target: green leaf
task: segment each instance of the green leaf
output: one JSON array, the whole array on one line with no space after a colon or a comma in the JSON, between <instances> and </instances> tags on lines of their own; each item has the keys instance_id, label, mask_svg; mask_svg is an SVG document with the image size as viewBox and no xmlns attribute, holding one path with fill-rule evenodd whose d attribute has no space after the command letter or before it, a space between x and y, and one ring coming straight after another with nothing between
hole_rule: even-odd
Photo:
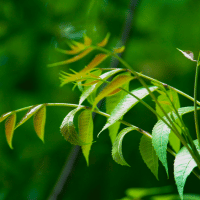
<instances>
[{"instance_id":1,"label":"green leaf","mask_svg":"<svg viewBox=\"0 0 200 200\"><path fill-rule=\"evenodd\" d=\"M147 166L155 176L158 181L158 158L154 149L152 145L152 140L146 136L144 134L141 138L139 148L142 158Z\"/></svg>"},{"instance_id":2,"label":"green leaf","mask_svg":"<svg viewBox=\"0 0 200 200\"><path fill-rule=\"evenodd\" d=\"M159 159L162 163L166 170L168 176L167 156L167 146L169 139L169 135L171 131L171 129L161 120L159 120L155 125L153 128L152 133L152 142L157 155ZM178 112L180 116L181 116L187 113L194 111L194 107L192 106L190 107L183 107L178 109ZM174 112L170 113L167 115L173 120L171 117L171 114L173 114L173 118L177 121L178 117ZM166 117L162 117L167 121L168 122L167 118Z\"/></svg>"},{"instance_id":3,"label":"green leaf","mask_svg":"<svg viewBox=\"0 0 200 200\"><path fill-rule=\"evenodd\" d=\"M133 130L135 130L138 128L134 126L132 127L125 128L117 135L119 136L117 136L112 148L112 156L115 162L117 162L119 164L129 166L125 160L124 159L122 152L122 141L125 135L129 132Z\"/></svg>"},{"instance_id":4,"label":"green leaf","mask_svg":"<svg viewBox=\"0 0 200 200\"><path fill-rule=\"evenodd\" d=\"M197 166L196 162L194 160L191 155L186 148L187 147L183 147L178 153L175 158L174 165L174 175L175 179L179 194L181 198L181 200L183 200L183 192L185 183L187 178L195 167ZM200 149L198 144L198 140L195 140L194 143L199 153L200 153Z\"/></svg>"},{"instance_id":5,"label":"green leaf","mask_svg":"<svg viewBox=\"0 0 200 200\"><path fill-rule=\"evenodd\" d=\"M16 126L15 129L17 128L24 123L38 111L43 105L44 104L39 104L41 105L34 106L31 108L29 110L21 120Z\"/></svg>"},{"instance_id":6,"label":"green leaf","mask_svg":"<svg viewBox=\"0 0 200 200\"><path fill-rule=\"evenodd\" d=\"M114 91L120 87L124 84L131 81L133 78L132 76L128 75L120 75L115 78L117 79L112 80L98 95L95 99L93 106L93 110L95 108L98 102L107 96Z\"/></svg>"},{"instance_id":7,"label":"green leaf","mask_svg":"<svg viewBox=\"0 0 200 200\"><path fill-rule=\"evenodd\" d=\"M76 133L75 127L73 122L75 114L84 107L77 107L77 108L68 113L68 114L64 119L60 127L61 134L63 135L66 140L72 144L81 146L86 144L81 140L81 139L77 132Z\"/></svg>"},{"instance_id":8,"label":"green leaf","mask_svg":"<svg viewBox=\"0 0 200 200\"><path fill-rule=\"evenodd\" d=\"M39 107L39 109L37 109L36 113L35 113L33 121L34 123L34 128L36 132L36 133L40 139L44 142L44 133L46 118L46 107L45 105L41 105L43 106Z\"/></svg>"},{"instance_id":9,"label":"green leaf","mask_svg":"<svg viewBox=\"0 0 200 200\"><path fill-rule=\"evenodd\" d=\"M94 92L103 82L98 82L100 83L97 83L88 87L86 87L86 88L83 92L81 96L80 95L79 105L83 103L84 100L88 98L88 96ZM113 75L123 70L123 69L118 68L118 69L113 70L105 73L100 76L101 79L105 80L112 76Z\"/></svg>"},{"instance_id":10,"label":"green leaf","mask_svg":"<svg viewBox=\"0 0 200 200\"><path fill-rule=\"evenodd\" d=\"M12 144L12 140L14 132L16 121L16 113L12 113L7 119L5 123L5 131L6 137L8 144L9 145L11 149L13 149Z\"/></svg>"},{"instance_id":11,"label":"green leaf","mask_svg":"<svg viewBox=\"0 0 200 200\"><path fill-rule=\"evenodd\" d=\"M127 93L125 91L121 91L111 96L108 96L106 99L106 113L111 114L114 109L118 104L124 97ZM107 129L109 129L109 135L111 139L112 144L114 143L116 136L120 127L120 123L118 122L115 123ZM129 91L129 83L127 83L123 85L122 88L127 89L125 90ZM117 77L116 75L115 79ZM122 117L121 118L122 120Z\"/></svg>"},{"instance_id":12,"label":"green leaf","mask_svg":"<svg viewBox=\"0 0 200 200\"><path fill-rule=\"evenodd\" d=\"M169 194L171 195L163 195L155 196L151 197L151 199L149 200L180 200L180 197L177 195ZM186 194L188 195L184 195L184 200L200 200L200 196L195 194Z\"/></svg>"},{"instance_id":13,"label":"green leaf","mask_svg":"<svg viewBox=\"0 0 200 200\"><path fill-rule=\"evenodd\" d=\"M10 112L3 114L0 118L0 122L4 121L6 118L12 114L12 112Z\"/></svg>"},{"instance_id":14,"label":"green leaf","mask_svg":"<svg viewBox=\"0 0 200 200\"><path fill-rule=\"evenodd\" d=\"M84 143L88 143L87 145L83 145L81 146L83 154L86 160L88 166L89 164L89 155L93 140L93 125L92 112L89 110L85 110L80 114L79 119L79 134L80 138Z\"/></svg>"},{"instance_id":15,"label":"green leaf","mask_svg":"<svg viewBox=\"0 0 200 200\"><path fill-rule=\"evenodd\" d=\"M170 103L172 102L177 110L180 108L180 103L179 98L177 92L176 92L172 90L168 90L166 95L165 93L158 96L158 101L166 113L172 112L174 110L172 104ZM180 149L180 141L178 137L177 137L173 131L172 130L169 136L169 142L172 147L175 151L177 153ZM164 115L164 114L158 105L156 103L156 111L162 118ZM177 124L180 124L178 125L182 126L181 120L177 119ZM176 128L181 132L181 128L177 125L176 124ZM169 96L170 100L168 98ZM171 99L171 102L170 101Z\"/></svg>"},{"instance_id":16,"label":"green leaf","mask_svg":"<svg viewBox=\"0 0 200 200\"><path fill-rule=\"evenodd\" d=\"M109 127L109 126L113 125L116 121L120 120L122 116L123 116L134 106L139 102L138 100L129 94L127 94L118 104L112 112L110 117L108 118L107 122L103 128L99 133L98 135L103 131ZM148 95L149 94L146 88L142 87L143 88L138 88L130 92L139 98L142 99ZM158 88L155 86L150 86L149 88L152 92L156 90Z\"/></svg>"}]
</instances>

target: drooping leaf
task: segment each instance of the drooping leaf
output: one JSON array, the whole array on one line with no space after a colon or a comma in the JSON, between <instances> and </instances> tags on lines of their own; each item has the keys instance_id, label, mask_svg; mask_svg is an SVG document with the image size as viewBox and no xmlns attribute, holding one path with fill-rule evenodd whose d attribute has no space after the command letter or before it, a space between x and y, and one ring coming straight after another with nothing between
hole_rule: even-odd
<instances>
[{"instance_id":1,"label":"drooping leaf","mask_svg":"<svg viewBox=\"0 0 200 200\"><path fill-rule=\"evenodd\" d=\"M174 175L175 179L179 194L181 198L181 200L183 200L183 192L185 183L187 178L195 167L198 165L196 163L189 152L186 147L183 147L178 153L175 158L174 165ZM200 153L200 149L199 147L198 140L195 140L194 143L199 153Z\"/></svg>"},{"instance_id":2,"label":"drooping leaf","mask_svg":"<svg viewBox=\"0 0 200 200\"><path fill-rule=\"evenodd\" d=\"M97 46L102 47L106 46L106 45L108 42L110 35L110 33L108 33L104 39L99 43L98 42Z\"/></svg>"},{"instance_id":3,"label":"drooping leaf","mask_svg":"<svg viewBox=\"0 0 200 200\"><path fill-rule=\"evenodd\" d=\"M92 94L103 82L98 82L100 83L97 83L91 86L86 87L84 91L83 92L80 97L79 104L82 104L84 100L88 98L88 96ZM119 69L112 70L101 75L100 78L101 79L105 80L112 76L113 75L123 70L124 69L117 68Z\"/></svg>"},{"instance_id":4,"label":"drooping leaf","mask_svg":"<svg viewBox=\"0 0 200 200\"><path fill-rule=\"evenodd\" d=\"M110 82L98 95L95 99L95 101L93 105L93 109L94 109L99 101L110 94L112 92L123 85L124 84L131 81L133 78L132 76L128 75L120 75L118 76L117 77L117 78Z\"/></svg>"},{"instance_id":5,"label":"drooping leaf","mask_svg":"<svg viewBox=\"0 0 200 200\"><path fill-rule=\"evenodd\" d=\"M31 108L29 110L21 120L16 126L15 129L17 128L24 123L36 113L43 105L44 104L39 104L41 105L34 106Z\"/></svg>"},{"instance_id":6,"label":"drooping leaf","mask_svg":"<svg viewBox=\"0 0 200 200\"><path fill-rule=\"evenodd\" d=\"M144 135L141 138L139 148L142 158L147 166L155 176L158 181L158 166L159 166L158 162L158 158L154 149L152 145L152 140Z\"/></svg>"},{"instance_id":7,"label":"drooping leaf","mask_svg":"<svg viewBox=\"0 0 200 200\"><path fill-rule=\"evenodd\" d=\"M194 55L192 51L183 51L177 48L177 50L178 50L187 58L192 61L197 62L197 60L194 60Z\"/></svg>"},{"instance_id":8,"label":"drooping leaf","mask_svg":"<svg viewBox=\"0 0 200 200\"><path fill-rule=\"evenodd\" d=\"M119 164L129 166L127 162L125 160L122 153L122 142L125 135L129 132L137 129L137 127L133 126L134 127L129 127L125 128L120 132L116 138L112 148L112 156L115 162L117 162Z\"/></svg>"},{"instance_id":9,"label":"drooping leaf","mask_svg":"<svg viewBox=\"0 0 200 200\"><path fill-rule=\"evenodd\" d=\"M123 116L134 106L139 102L138 100L129 94L127 94L118 104L115 108L111 113L111 115L108 119L107 122L103 128L100 132L99 134L104 130L106 129L117 121ZM146 88L141 87L143 88L138 88L130 92L139 98L142 99L148 95L149 94ZM152 92L156 90L158 88L155 86L150 86L149 88Z\"/></svg>"},{"instance_id":10,"label":"drooping leaf","mask_svg":"<svg viewBox=\"0 0 200 200\"><path fill-rule=\"evenodd\" d=\"M106 99L106 113L111 114L111 113L118 104L124 97L127 93L125 91L121 91L111 96L109 95ZM107 129L109 129L109 135L111 139L112 145L114 142L120 126L120 124L121 123L117 122L115 123ZM122 88L123 88L128 91L129 91L129 83L127 83L122 86ZM121 118L122 120L122 117Z\"/></svg>"},{"instance_id":11,"label":"drooping leaf","mask_svg":"<svg viewBox=\"0 0 200 200\"><path fill-rule=\"evenodd\" d=\"M159 159L165 168L168 176L167 156L167 146L169 139L169 135L171 131L171 129L161 120L159 120L155 125L153 128L152 133L152 142L157 155ZM178 112L180 116L181 116L187 113L194 111L194 107L192 106L188 107L183 107L178 109ZM174 120L171 118L171 114L173 114L173 118L177 121L178 117L174 112L168 114L172 121ZM167 121L168 122L167 118L166 117L162 117Z\"/></svg>"},{"instance_id":12,"label":"drooping leaf","mask_svg":"<svg viewBox=\"0 0 200 200\"><path fill-rule=\"evenodd\" d=\"M94 49L90 47L88 48L87 49L76 56L64 61L59 62L47 65L49 66L47 67L52 67L62 65L71 63L77 61L81 59L91 52L91 51Z\"/></svg>"},{"instance_id":13,"label":"drooping leaf","mask_svg":"<svg viewBox=\"0 0 200 200\"><path fill-rule=\"evenodd\" d=\"M16 113L12 113L7 119L5 123L5 131L6 137L8 144L9 145L11 149L13 149L12 144L12 140L14 132L16 121Z\"/></svg>"},{"instance_id":14,"label":"drooping leaf","mask_svg":"<svg viewBox=\"0 0 200 200\"><path fill-rule=\"evenodd\" d=\"M176 92L172 90L168 90L166 95L165 93L158 96L158 101L166 113L168 113L174 111L173 106L172 107L171 101L174 104L174 107L178 110L180 107L180 103L179 98L177 92ZM177 137L173 131L172 130L169 136L169 142L172 147L175 151L177 153L180 149L180 141L178 137ZM156 111L162 118L164 115L164 114L158 105L156 103ZM176 121L178 125L176 125L176 127L181 134L181 128L178 126L182 126L182 124L180 120L178 118L177 121ZM169 101L169 97L170 99Z\"/></svg>"},{"instance_id":15,"label":"drooping leaf","mask_svg":"<svg viewBox=\"0 0 200 200\"><path fill-rule=\"evenodd\" d=\"M86 160L88 166L89 164L89 155L93 140L93 125L92 112L89 110L85 110L80 114L79 119L79 135L82 142L87 143L87 145L83 145L81 146L83 154Z\"/></svg>"},{"instance_id":16,"label":"drooping leaf","mask_svg":"<svg viewBox=\"0 0 200 200\"><path fill-rule=\"evenodd\" d=\"M44 132L46 120L46 106L44 105L42 105L35 113L33 121L34 123L34 128L38 137L44 142Z\"/></svg>"},{"instance_id":17,"label":"drooping leaf","mask_svg":"<svg viewBox=\"0 0 200 200\"><path fill-rule=\"evenodd\" d=\"M81 140L80 136L75 129L74 122L73 122L75 114L80 110L83 108L81 107L77 107L77 108L68 113L66 117L64 119L60 127L61 134L63 135L66 140L72 144L81 146L87 144Z\"/></svg>"},{"instance_id":18,"label":"drooping leaf","mask_svg":"<svg viewBox=\"0 0 200 200\"><path fill-rule=\"evenodd\" d=\"M12 112L10 112L3 114L0 118L0 122L4 121L8 116L12 114Z\"/></svg>"}]
</instances>

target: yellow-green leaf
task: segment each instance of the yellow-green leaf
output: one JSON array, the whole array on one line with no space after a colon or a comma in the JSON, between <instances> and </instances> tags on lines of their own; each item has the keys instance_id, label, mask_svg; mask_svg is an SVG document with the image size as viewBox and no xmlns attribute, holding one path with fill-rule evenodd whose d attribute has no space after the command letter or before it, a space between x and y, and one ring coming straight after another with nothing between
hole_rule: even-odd
<instances>
[{"instance_id":1,"label":"yellow-green leaf","mask_svg":"<svg viewBox=\"0 0 200 200\"><path fill-rule=\"evenodd\" d=\"M11 149L13 149L12 144L12 140L14 132L14 130L16 122L16 113L14 113L10 115L7 119L5 123L5 132L7 141Z\"/></svg>"},{"instance_id":2,"label":"yellow-green leaf","mask_svg":"<svg viewBox=\"0 0 200 200\"><path fill-rule=\"evenodd\" d=\"M15 129L17 128L24 123L36 113L43 105L44 104L39 104L41 105L34 106L31 108L29 110L21 120L16 126Z\"/></svg>"},{"instance_id":3,"label":"yellow-green leaf","mask_svg":"<svg viewBox=\"0 0 200 200\"><path fill-rule=\"evenodd\" d=\"M124 52L125 48L125 46L124 46L114 49L114 53L120 53Z\"/></svg>"},{"instance_id":4,"label":"yellow-green leaf","mask_svg":"<svg viewBox=\"0 0 200 200\"><path fill-rule=\"evenodd\" d=\"M94 106L93 104L93 109L94 109L99 101L110 94L112 92L123 85L124 84L132 80L133 78L132 76L128 75L119 75L119 76L108 84L99 94L95 99Z\"/></svg>"},{"instance_id":5,"label":"yellow-green leaf","mask_svg":"<svg viewBox=\"0 0 200 200\"><path fill-rule=\"evenodd\" d=\"M80 135L76 132L73 120L74 120L74 117L77 112L83 108L84 107L77 107L77 108L68 113L68 114L64 119L60 127L61 134L63 135L66 140L72 144L81 146L87 144L81 140Z\"/></svg>"},{"instance_id":6,"label":"yellow-green leaf","mask_svg":"<svg viewBox=\"0 0 200 200\"><path fill-rule=\"evenodd\" d=\"M79 60L84 57L88 54L94 49L90 47L84 51L76 56L64 61L59 62L47 65L49 66L47 67L52 67L62 65L71 63Z\"/></svg>"},{"instance_id":7,"label":"yellow-green leaf","mask_svg":"<svg viewBox=\"0 0 200 200\"><path fill-rule=\"evenodd\" d=\"M102 47L106 46L106 45L108 42L110 35L110 33L108 33L104 39L99 43L98 42L97 46Z\"/></svg>"},{"instance_id":8,"label":"yellow-green leaf","mask_svg":"<svg viewBox=\"0 0 200 200\"><path fill-rule=\"evenodd\" d=\"M12 114L12 112L10 112L3 114L0 118L0 122L4 121L8 116Z\"/></svg>"},{"instance_id":9,"label":"yellow-green leaf","mask_svg":"<svg viewBox=\"0 0 200 200\"><path fill-rule=\"evenodd\" d=\"M90 46L92 43L91 37L90 39L87 35L84 35L84 45L86 46Z\"/></svg>"},{"instance_id":10,"label":"yellow-green leaf","mask_svg":"<svg viewBox=\"0 0 200 200\"><path fill-rule=\"evenodd\" d=\"M93 125L92 112L89 110L85 110L80 114L79 119L79 135L81 140L85 143L87 143L87 145L83 145L81 146L83 154L86 160L88 166L89 164L89 155L93 140Z\"/></svg>"},{"instance_id":11,"label":"yellow-green leaf","mask_svg":"<svg viewBox=\"0 0 200 200\"><path fill-rule=\"evenodd\" d=\"M34 128L36 132L36 133L40 139L44 142L44 131L46 119L46 106L44 105L35 113L34 118Z\"/></svg>"}]
</instances>

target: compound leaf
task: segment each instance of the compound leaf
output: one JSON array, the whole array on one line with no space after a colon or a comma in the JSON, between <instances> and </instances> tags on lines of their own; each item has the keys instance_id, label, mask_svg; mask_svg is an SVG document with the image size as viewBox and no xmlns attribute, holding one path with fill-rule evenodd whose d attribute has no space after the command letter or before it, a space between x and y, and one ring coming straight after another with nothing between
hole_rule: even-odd
<instances>
[{"instance_id":1,"label":"compound leaf","mask_svg":"<svg viewBox=\"0 0 200 200\"><path fill-rule=\"evenodd\" d=\"M41 105L34 106L31 108L29 110L21 120L16 126L15 129L17 128L24 123L36 113L43 105L44 104L39 104Z\"/></svg>"},{"instance_id":2,"label":"compound leaf","mask_svg":"<svg viewBox=\"0 0 200 200\"><path fill-rule=\"evenodd\" d=\"M60 127L61 134L63 135L66 140L72 144L81 146L86 144L84 143L86 142L83 142L78 134L75 129L74 122L73 124L74 117L77 112L83 108L84 107L77 107L77 108L68 113L66 117L64 119Z\"/></svg>"},{"instance_id":3,"label":"compound leaf","mask_svg":"<svg viewBox=\"0 0 200 200\"><path fill-rule=\"evenodd\" d=\"M195 167L197 166L196 162L194 160L191 155L188 151L186 147L183 147L178 153L175 158L174 165L174 175L175 179L179 194L181 198L181 200L183 200L183 192L185 183L187 178ZM195 139L194 143L199 153L200 153L200 150L197 139L196 141Z\"/></svg>"},{"instance_id":4,"label":"compound leaf","mask_svg":"<svg viewBox=\"0 0 200 200\"><path fill-rule=\"evenodd\" d=\"M99 134L104 130L112 125L117 121L121 119L121 117L125 115L129 110L139 102L138 100L129 94L127 94L118 104L115 108L111 113L111 116L108 118L107 122L103 128L100 132ZM138 88L130 92L139 98L142 99L148 95L150 93L145 89L147 88L141 87L143 88ZM156 90L158 88L155 86L150 86L149 88L152 92Z\"/></svg>"},{"instance_id":5,"label":"compound leaf","mask_svg":"<svg viewBox=\"0 0 200 200\"><path fill-rule=\"evenodd\" d=\"M138 128L134 126L133 127L129 127L125 128L120 132L116 138L112 148L112 156L115 162L117 162L119 164L129 166L127 162L125 160L122 153L122 141L125 135L129 132L133 130L135 130Z\"/></svg>"},{"instance_id":6,"label":"compound leaf","mask_svg":"<svg viewBox=\"0 0 200 200\"><path fill-rule=\"evenodd\" d=\"M171 129L161 120L159 120L155 125L153 128L152 133L152 142L157 155L159 159L162 163L166 170L168 176L167 156L167 146L169 139L169 135L171 131ZM181 116L187 113L194 111L194 107L192 106L188 107L183 107L178 109L178 112L180 116ZM167 115L171 118L172 121L174 120L171 117L171 114L173 114L173 117L175 121L176 119L177 121L178 117L174 112L172 112ZM166 117L162 117L167 121L168 122L167 118Z\"/></svg>"},{"instance_id":7,"label":"compound leaf","mask_svg":"<svg viewBox=\"0 0 200 200\"><path fill-rule=\"evenodd\" d=\"M6 137L8 144L9 145L11 149L13 149L12 144L12 140L14 132L16 121L16 113L12 113L7 119L5 123L5 131Z\"/></svg>"},{"instance_id":8,"label":"compound leaf","mask_svg":"<svg viewBox=\"0 0 200 200\"><path fill-rule=\"evenodd\" d=\"M89 110L84 110L79 116L79 126L78 124L79 130L79 135L81 140L85 143L87 143L87 145L83 145L81 146L83 154L86 160L88 166L89 164L89 155L93 140L93 125L92 112Z\"/></svg>"},{"instance_id":9,"label":"compound leaf","mask_svg":"<svg viewBox=\"0 0 200 200\"><path fill-rule=\"evenodd\" d=\"M154 149L152 145L152 140L146 136L144 134L141 138L139 147L140 153L142 157L142 158L147 166L155 176L158 181L158 168L159 164L158 163L158 158Z\"/></svg>"},{"instance_id":10,"label":"compound leaf","mask_svg":"<svg viewBox=\"0 0 200 200\"><path fill-rule=\"evenodd\" d=\"M44 142L44 133L46 118L46 107L45 105L41 105L43 106L39 107L35 113L33 120L34 126L34 130L35 128L36 133L40 139Z\"/></svg>"}]
</instances>

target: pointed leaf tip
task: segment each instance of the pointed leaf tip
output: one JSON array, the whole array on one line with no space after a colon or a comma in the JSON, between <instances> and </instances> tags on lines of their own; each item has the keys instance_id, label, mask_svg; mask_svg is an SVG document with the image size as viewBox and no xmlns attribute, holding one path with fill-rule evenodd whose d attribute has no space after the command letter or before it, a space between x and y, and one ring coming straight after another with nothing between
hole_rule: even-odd
<instances>
[{"instance_id":1,"label":"pointed leaf tip","mask_svg":"<svg viewBox=\"0 0 200 200\"><path fill-rule=\"evenodd\" d=\"M125 46L124 46L114 49L114 53L120 53L124 52L125 48Z\"/></svg>"},{"instance_id":2,"label":"pointed leaf tip","mask_svg":"<svg viewBox=\"0 0 200 200\"><path fill-rule=\"evenodd\" d=\"M98 42L97 46L102 47L106 46L108 42L110 35L110 33L107 33L106 37L99 43Z\"/></svg>"},{"instance_id":3,"label":"pointed leaf tip","mask_svg":"<svg viewBox=\"0 0 200 200\"><path fill-rule=\"evenodd\" d=\"M129 132L137 129L137 127L133 126L134 127L129 127L125 128L120 132L116 138L112 148L112 156L115 162L117 162L119 164L127 166L131 167L130 166L125 160L122 153L122 142L125 135Z\"/></svg>"},{"instance_id":4,"label":"pointed leaf tip","mask_svg":"<svg viewBox=\"0 0 200 200\"><path fill-rule=\"evenodd\" d=\"M182 50L177 48L177 50L178 50L187 58L192 61L196 62L198 61L194 59L194 55L192 51L182 51Z\"/></svg>"},{"instance_id":5,"label":"pointed leaf tip","mask_svg":"<svg viewBox=\"0 0 200 200\"><path fill-rule=\"evenodd\" d=\"M34 128L36 132L36 133L40 139L44 142L44 132L46 120L46 107L44 104L39 110L38 109L36 113L35 113L33 121L34 121Z\"/></svg>"},{"instance_id":6,"label":"pointed leaf tip","mask_svg":"<svg viewBox=\"0 0 200 200\"><path fill-rule=\"evenodd\" d=\"M6 137L8 144L9 145L11 149L13 149L12 144L12 140L14 132L14 130L16 122L16 113L14 113L10 115L7 119L5 123L5 131Z\"/></svg>"}]
</instances>

